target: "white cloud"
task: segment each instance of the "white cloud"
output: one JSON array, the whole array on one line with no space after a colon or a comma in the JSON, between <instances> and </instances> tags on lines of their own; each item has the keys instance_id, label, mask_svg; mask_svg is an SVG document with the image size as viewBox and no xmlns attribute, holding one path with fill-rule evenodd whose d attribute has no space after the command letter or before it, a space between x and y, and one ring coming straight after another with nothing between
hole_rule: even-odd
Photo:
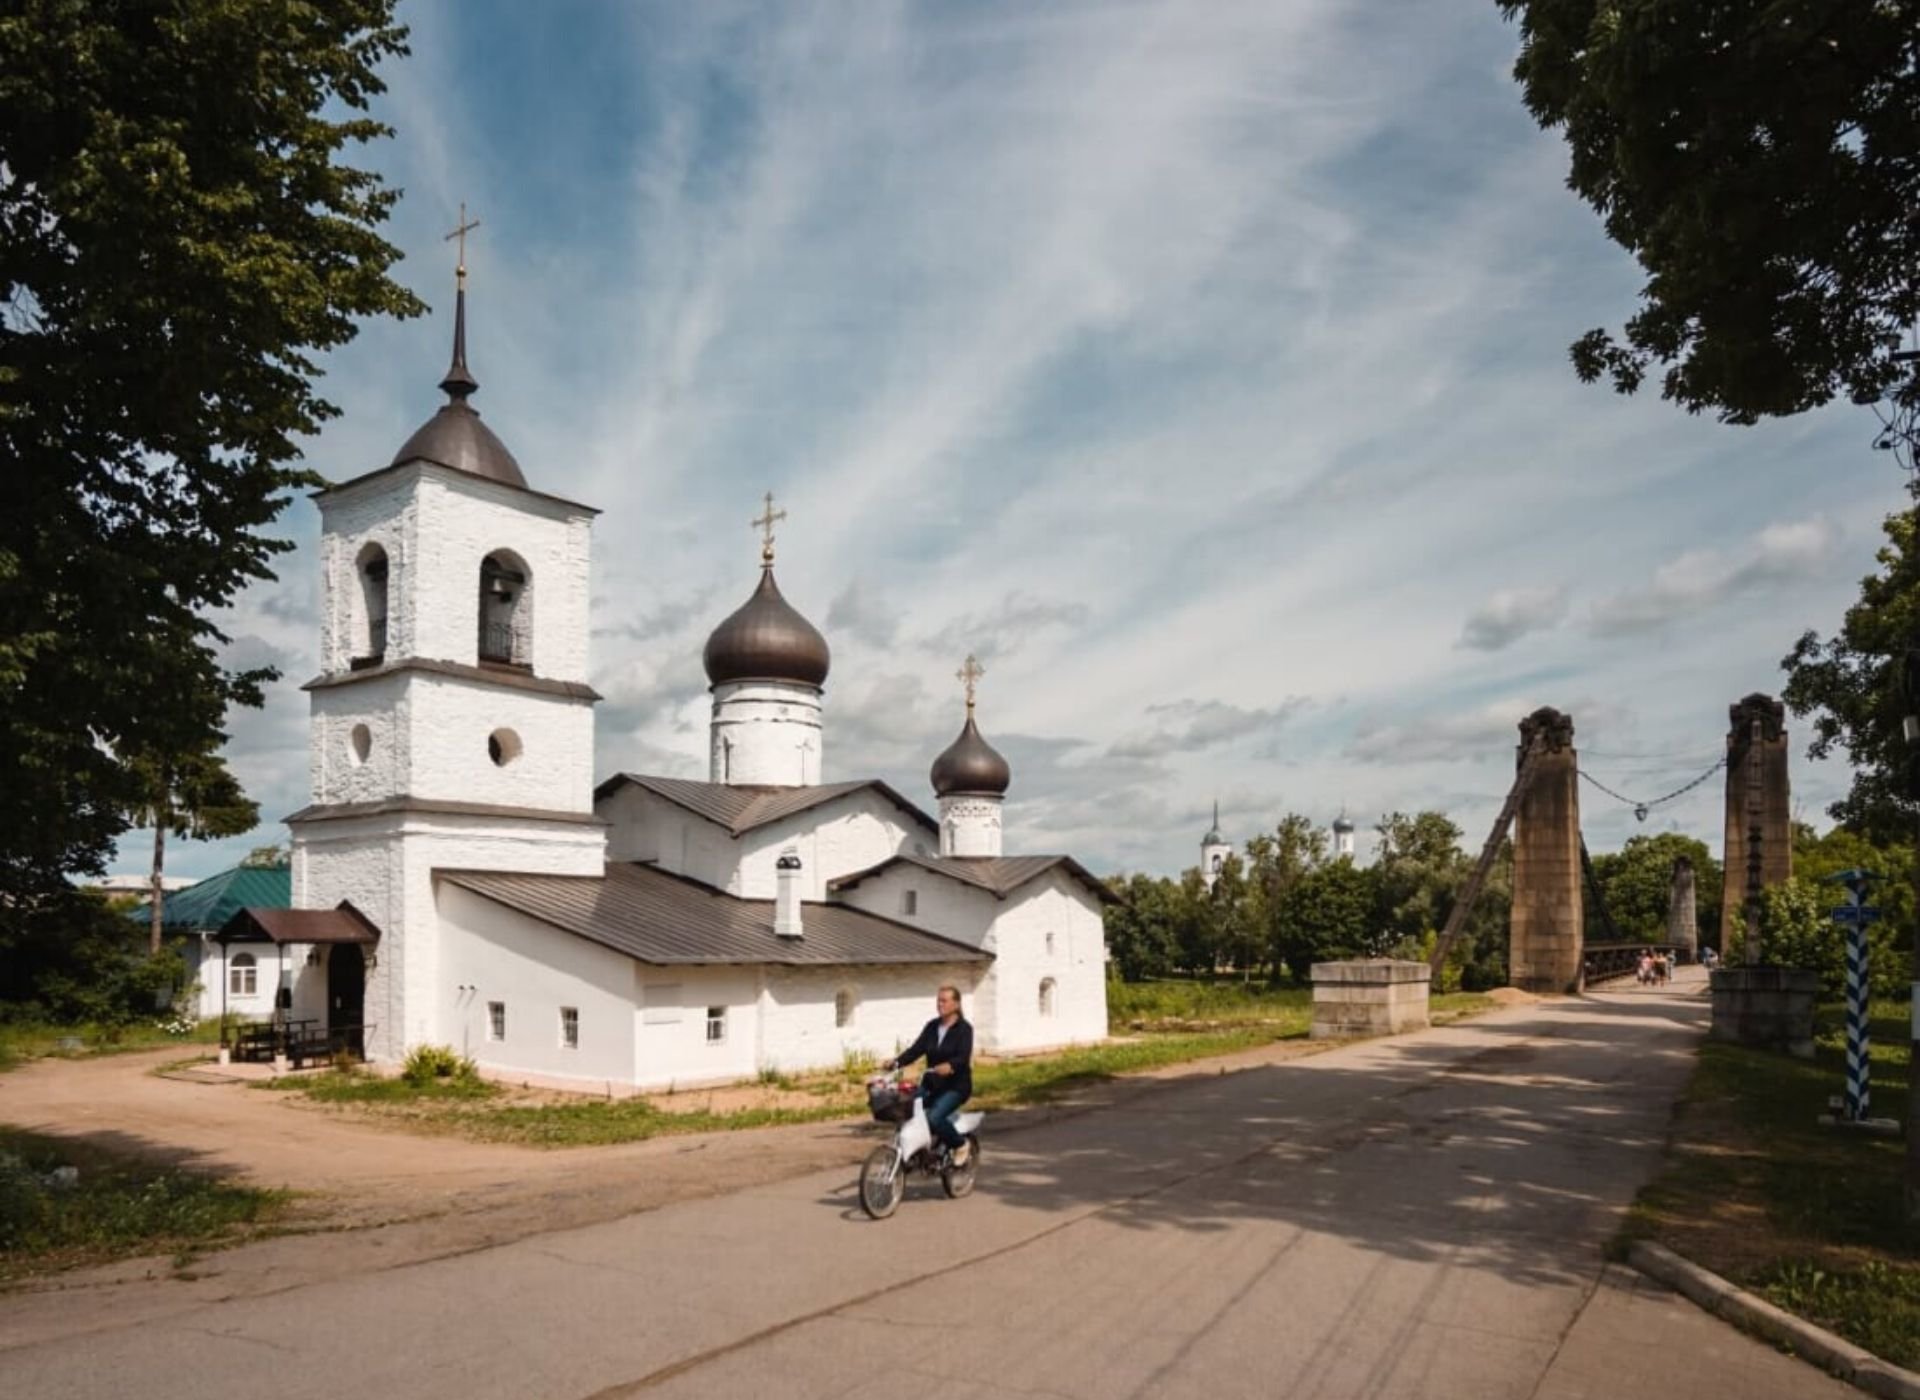
<instances>
[{"instance_id":1,"label":"white cloud","mask_svg":"<svg viewBox=\"0 0 1920 1400\"><path fill-rule=\"evenodd\" d=\"M1842 535L1836 524L1822 514L1803 521L1771 524L1758 531L1745 549L1733 557L1711 549L1691 550L1657 569L1646 586L1626 588L1594 604L1591 629L1600 637L1653 631L1727 601L1780 584L1815 578L1834 560Z\"/></svg>"}]
</instances>

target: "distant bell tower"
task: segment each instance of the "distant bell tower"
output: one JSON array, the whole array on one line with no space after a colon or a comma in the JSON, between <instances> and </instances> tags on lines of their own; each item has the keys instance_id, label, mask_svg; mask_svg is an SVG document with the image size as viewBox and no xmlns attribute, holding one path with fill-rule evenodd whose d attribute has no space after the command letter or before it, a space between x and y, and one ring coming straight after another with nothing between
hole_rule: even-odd
<instances>
[{"instance_id":1,"label":"distant bell tower","mask_svg":"<svg viewBox=\"0 0 1920 1400\"><path fill-rule=\"evenodd\" d=\"M1356 848L1355 826L1347 816L1344 808L1332 824L1333 844L1333 858L1354 860Z\"/></svg>"},{"instance_id":2,"label":"distant bell tower","mask_svg":"<svg viewBox=\"0 0 1920 1400\"><path fill-rule=\"evenodd\" d=\"M1217 799L1213 805L1213 822L1201 841L1201 874L1206 887L1211 890L1222 872L1227 858L1233 854L1233 847L1226 840L1220 830Z\"/></svg>"}]
</instances>

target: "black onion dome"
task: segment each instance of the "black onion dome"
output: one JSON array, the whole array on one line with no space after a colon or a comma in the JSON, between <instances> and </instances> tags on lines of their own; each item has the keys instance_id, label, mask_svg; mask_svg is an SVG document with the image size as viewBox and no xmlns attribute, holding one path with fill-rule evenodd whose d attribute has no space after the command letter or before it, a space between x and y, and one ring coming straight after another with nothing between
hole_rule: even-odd
<instances>
[{"instance_id":1,"label":"black onion dome","mask_svg":"<svg viewBox=\"0 0 1920 1400\"><path fill-rule=\"evenodd\" d=\"M1010 785L1011 770L1007 760L986 741L969 714L961 733L951 745L936 758L931 769L931 782L937 798L965 794L1003 796Z\"/></svg>"},{"instance_id":2,"label":"black onion dome","mask_svg":"<svg viewBox=\"0 0 1920 1400\"><path fill-rule=\"evenodd\" d=\"M823 686L830 669L830 649L823 635L782 597L770 566L764 566L760 583L748 601L718 625L706 643L703 660L711 684L750 680L773 680Z\"/></svg>"}]
</instances>

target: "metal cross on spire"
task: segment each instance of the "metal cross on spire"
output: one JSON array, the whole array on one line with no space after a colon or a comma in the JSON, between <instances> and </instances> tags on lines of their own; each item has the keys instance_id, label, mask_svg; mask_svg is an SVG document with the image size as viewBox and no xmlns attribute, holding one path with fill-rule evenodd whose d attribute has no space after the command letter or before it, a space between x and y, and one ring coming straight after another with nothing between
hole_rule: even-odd
<instances>
[{"instance_id":1,"label":"metal cross on spire","mask_svg":"<svg viewBox=\"0 0 1920 1400\"><path fill-rule=\"evenodd\" d=\"M764 497L764 510L762 515L749 522L754 527L763 531L762 561L764 566L771 566L774 560L774 526L787 518L788 512L784 509L774 510L774 495L769 490Z\"/></svg>"},{"instance_id":2,"label":"metal cross on spire","mask_svg":"<svg viewBox=\"0 0 1920 1400\"><path fill-rule=\"evenodd\" d=\"M468 221L465 202L461 201L459 223L456 229L445 235L444 241L458 241L456 274L459 286L463 287L466 270L464 254L465 237L468 232L481 226L481 221L477 219Z\"/></svg>"},{"instance_id":3,"label":"metal cross on spire","mask_svg":"<svg viewBox=\"0 0 1920 1400\"><path fill-rule=\"evenodd\" d=\"M955 674L956 679L961 681L965 689L968 716L971 717L975 708L977 683L986 673L974 655L970 653L962 666Z\"/></svg>"}]
</instances>

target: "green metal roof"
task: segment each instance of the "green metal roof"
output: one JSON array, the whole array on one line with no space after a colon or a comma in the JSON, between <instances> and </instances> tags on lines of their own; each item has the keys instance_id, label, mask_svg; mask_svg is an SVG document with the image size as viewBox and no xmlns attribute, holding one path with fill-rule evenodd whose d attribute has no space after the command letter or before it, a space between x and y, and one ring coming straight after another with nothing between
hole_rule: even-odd
<instances>
[{"instance_id":1,"label":"green metal roof","mask_svg":"<svg viewBox=\"0 0 1920 1400\"><path fill-rule=\"evenodd\" d=\"M217 931L242 907L290 908L291 904L291 874L289 865L273 866L244 864L216 874L186 888L164 895L163 927L178 932ZM129 917L143 923L150 919L150 903L142 903Z\"/></svg>"}]
</instances>

